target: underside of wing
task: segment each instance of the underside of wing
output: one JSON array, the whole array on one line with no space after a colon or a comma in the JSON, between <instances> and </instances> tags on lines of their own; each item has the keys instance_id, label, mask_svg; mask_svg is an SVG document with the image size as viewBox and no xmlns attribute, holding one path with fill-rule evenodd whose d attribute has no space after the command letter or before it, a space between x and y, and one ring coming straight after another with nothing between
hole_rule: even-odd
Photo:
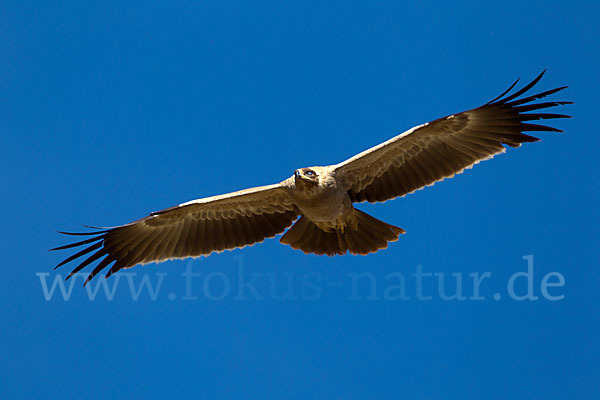
<instances>
[{"instance_id":1,"label":"underside of wing","mask_svg":"<svg viewBox=\"0 0 600 400\"><path fill-rule=\"evenodd\" d=\"M85 246L82 250L62 261L57 268L69 262L86 257L70 274L67 279L95 261L100 260L84 282L86 283L102 270L110 266L106 278L122 268L128 268L141 264L177 258L195 257L254 244L283 232L298 217L298 211L281 185L270 185L203 199L196 200L154 213L137 221L117 227L82 233L60 232L68 235L89 236L87 239L52 249L59 250Z\"/></svg>"},{"instance_id":2,"label":"underside of wing","mask_svg":"<svg viewBox=\"0 0 600 400\"><path fill-rule=\"evenodd\" d=\"M540 124L533 124L528 121L570 117L566 115L542 112L540 110L571 103L566 101L532 103L567 87L562 87L521 98L528 91L540 80L544 71L529 84L512 94L508 94L519 80L498 97L478 108L445 117L414 128L356 156L335 166L336 173L346 187L353 202L379 202L408 194L439 181L453 176L481 161L485 160L505 151L505 146L518 147L523 143L539 141L538 138L522 133L532 131L545 131L562 132L558 129Z\"/></svg>"}]
</instances>

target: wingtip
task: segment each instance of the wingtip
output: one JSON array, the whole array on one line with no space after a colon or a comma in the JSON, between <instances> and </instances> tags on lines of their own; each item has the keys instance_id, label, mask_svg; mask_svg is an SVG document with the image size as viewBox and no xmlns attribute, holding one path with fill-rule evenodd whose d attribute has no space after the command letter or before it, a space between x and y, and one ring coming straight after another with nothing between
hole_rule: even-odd
<instances>
[{"instance_id":1,"label":"wingtip","mask_svg":"<svg viewBox=\"0 0 600 400\"><path fill-rule=\"evenodd\" d=\"M80 224L84 227L91 229L104 230L108 230L113 229L110 227L101 227L93 226L84 224Z\"/></svg>"},{"instance_id":2,"label":"wingtip","mask_svg":"<svg viewBox=\"0 0 600 400\"><path fill-rule=\"evenodd\" d=\"M68 247L65 247L69 245L64 245L62 246L58 246L54 248L49 249L48 251L55 251L62 250Z\"/></svg>"},{"instance_id":3,"label":"wingtip","mask_svg":"<svg viewBox=\"0 0 600 400\"><path fill-rule=\"evenodd\" d=\"M58 233L66 235L75 236L86 236L99 235L110 231L110 229L103 229L105 230L101 230L94 232L75 232L57 231L57 233Z\"/></svg>"},{"instance_id":4,"label":"wingtip","mask_svg":"<svg viewBox=\"0 0 600 400\"><path fill-rule=\"evenodd\" d=\"M561 91L568 88L568 86L566 85L564 86L563 86L556 88L554 93Z\"/></svg>"},{"instance_id":5,"label":"wingtip","mask_svg":"<svg viewBox=\"0 0 600 400\"><path fill-rule=\"evenodd\" d=\"M83 287L85 287L97 274L98 273L91 272L87 277L85 281L84 282Z\"/></svg>"},{"instance_id":6,"label":"wingtip","mask_svg":"<svg viewBox=\"0 0 600 400\"><path fill-rule=\"evenodd\" d=\"M520 77L518 77L508 88L499 95L486 103L486 105L489 104L493 103L500 99L508 93L517 85L520 80Z\"/></svg>"}]
</instances>

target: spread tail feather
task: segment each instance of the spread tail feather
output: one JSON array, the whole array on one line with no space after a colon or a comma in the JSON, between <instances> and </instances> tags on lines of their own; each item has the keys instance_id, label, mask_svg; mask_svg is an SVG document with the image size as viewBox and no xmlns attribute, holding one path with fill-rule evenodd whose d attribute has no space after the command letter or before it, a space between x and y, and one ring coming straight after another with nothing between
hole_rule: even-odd
<instances>
[{"instance_id":1,"label":"spread tail feather","mask_svg":"<svg viewBox=\"0 0 600 400\"><path fill-rule=\"evenodd\" d=\"M347 226L343 231L339 229L327 232L319 228L304 215L292 226L279 241L284 244L289 244L292 248L319 255L343 255L348 251L353 254L365 255L386 248L389 242L398 240L399 235L405 232L403 229L383 222L355 208L355 213L357 220L357 230Z\"/></svg>"}]
</instances>

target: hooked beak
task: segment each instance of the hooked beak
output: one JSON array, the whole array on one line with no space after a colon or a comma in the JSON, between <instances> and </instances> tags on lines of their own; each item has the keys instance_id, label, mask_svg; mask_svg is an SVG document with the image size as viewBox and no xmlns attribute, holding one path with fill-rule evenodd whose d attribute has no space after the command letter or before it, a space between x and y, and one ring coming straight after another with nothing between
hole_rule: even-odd
<instances>
[{"instance_id":1,"label":"hooked beak","mask_svg":"<svg viewBox=\"0 0 600 400\"><path fill-rule=\"evenodd\" d=\"M296 170L294 173L295 178L297 179L301 177L301 172L300 170Z\"/></svg>"}]
</instances>

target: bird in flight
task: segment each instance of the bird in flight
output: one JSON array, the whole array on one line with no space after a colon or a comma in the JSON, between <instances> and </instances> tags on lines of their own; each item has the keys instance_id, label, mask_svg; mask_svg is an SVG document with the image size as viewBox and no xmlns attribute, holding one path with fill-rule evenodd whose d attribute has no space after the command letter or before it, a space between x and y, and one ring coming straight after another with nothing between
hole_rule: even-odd
<instances>
[{"instance_id":1,"label":"bird in flight","mask_svg":"<svg viewBox=\"0 0 600 400\"><path fill-rule=\"evenodd\" d=\"M95 261L100 260L85 281L84 285L102 270L109 267L106 278L121 269L146 263L200 256L246 246L271 238L291 227L279 241L307 253L334 256L348 253L364 255L386 248L389 242L397 240L403 229L379 220L355 208L354 203L379 202L403 196L464 171L483 160L505 151L505 146L518 147L523 143L540 140L522 132L539 131L563 132L558 129L528 121L570 117L562 114L547 113L540 110L573 103L568 101L534 102L566 88L562 87L523 97L542 77L545 71L528 84L510 95L518 80L499 96L478 108L444 117L415 127L387 141L338 164L297 169L291 177L279 183L191 201L160 211L128 224L81 233L59 232L64 234L87 237L80 241L51 249L59 250L85 246L82 250L65 259L56 268L82 257L88 256L72 270L67 279Z\"/></svg>"}]
</instances>

